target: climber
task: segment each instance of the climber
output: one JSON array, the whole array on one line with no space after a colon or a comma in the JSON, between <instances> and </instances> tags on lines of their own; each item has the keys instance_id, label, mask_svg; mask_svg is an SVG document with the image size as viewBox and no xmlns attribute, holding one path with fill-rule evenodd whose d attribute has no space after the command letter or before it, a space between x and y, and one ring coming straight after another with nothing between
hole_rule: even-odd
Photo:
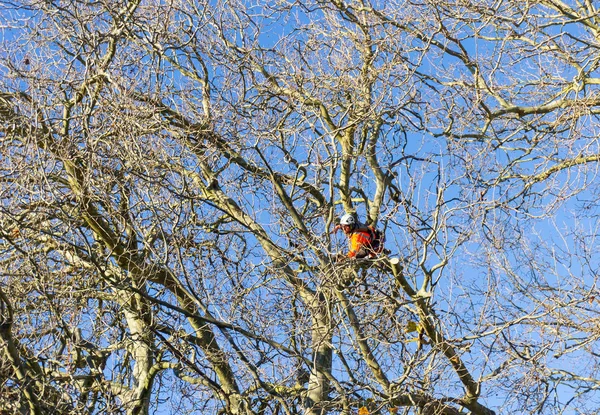
<instances>
[{"instance_id":1,"label":"climber","mask_svg":"<svg viewBox=\"0 0 600 415\"><path fill-rule=\"evenodd\" d=\"M377 230L372 226L359 224L355 217L350 214L344 214L341 218L339 224L333 229L332 234L341 229L348 238L350 250L346 256L351 259L361 259L365 258L374 259L383 251L384 238L381 232Z\"/></svg>"}]
</instances>

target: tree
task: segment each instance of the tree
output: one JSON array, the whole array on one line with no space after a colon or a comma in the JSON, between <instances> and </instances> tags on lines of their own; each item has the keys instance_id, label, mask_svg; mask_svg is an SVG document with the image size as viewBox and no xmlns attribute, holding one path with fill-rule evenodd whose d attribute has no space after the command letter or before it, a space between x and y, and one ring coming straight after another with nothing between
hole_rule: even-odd
<instances>
[{"instance_id":1,"label":"tree","mask_svg":"<svg viewBox=\"0 0 600 415\"><path fill-rule=\"evenodd\" d=\"M1 2L0 103L1 168L0 253L0 411L7 413L163 413L294 414L357 413L458 414L594 412L597 408L597 280L598 190L598 17L592 2L513 2L279 1L260 6L250 2L133 1L125 2ZM343 238L330 234L337 216L356 212L364 221L386 230L388 255L371 262L337 262L337 252L345 250Z\"/></svg>"}]
</instances>

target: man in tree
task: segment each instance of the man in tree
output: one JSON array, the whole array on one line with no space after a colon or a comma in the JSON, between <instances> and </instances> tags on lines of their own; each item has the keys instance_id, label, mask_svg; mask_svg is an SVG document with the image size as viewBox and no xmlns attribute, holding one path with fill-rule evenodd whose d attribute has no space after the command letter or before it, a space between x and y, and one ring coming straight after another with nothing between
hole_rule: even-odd
<instances>
[{"instance_id":1,"label":"man in tree","mask_svg":"<svg viewBox=\"0 0 600 415\"><path fill-rule=\"evenodd\" d=\"M348 239L349 245L349 250L347 257L351 259L376 258L383 250L383 239L381 233L372 226L360 224L354 215L350 214L344 214L340 219L340 223L332 230L335 232L341 228Z\"/></svg>"}]
</instances>

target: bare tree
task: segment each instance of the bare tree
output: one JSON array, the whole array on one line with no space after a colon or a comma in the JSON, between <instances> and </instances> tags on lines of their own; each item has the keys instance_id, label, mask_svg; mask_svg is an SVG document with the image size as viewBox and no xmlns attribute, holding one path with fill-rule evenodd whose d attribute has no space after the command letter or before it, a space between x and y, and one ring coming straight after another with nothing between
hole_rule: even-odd
<instances>
[{"instance_id":1,"label":"bare tree","mask_svg":"<svg viewBox=\"0 0 600 415\"><path fill-rule=\"evenodd\" d=\"M0 2L0 141L0 413L199 413L256 414L395 413L430 415L514 413L549 414L597 411L598 322L597 274L599 124L598 17L593 2L349 1L198 2L182 0L134 2ZM346 241L331 233L337 217L345 211L386 231L388 253L373 261L337 261Z\"/></svg>"}]
</instances>

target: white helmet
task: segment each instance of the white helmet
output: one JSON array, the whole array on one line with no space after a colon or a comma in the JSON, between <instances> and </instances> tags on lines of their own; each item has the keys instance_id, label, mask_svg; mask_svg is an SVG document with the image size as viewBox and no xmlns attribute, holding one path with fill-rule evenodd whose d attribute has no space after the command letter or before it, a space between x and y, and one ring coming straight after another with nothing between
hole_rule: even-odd
<instances>
[{"instance_id":1,"label":"white helmet","mask_svg":"<svg viewBox=\"0 0 600 415\"><path fill-rule=\"evenodd\" d=\"M340 225L349 225L353 228L356 224L356 220L354 216L350 214L345 214L341 217L340 221Z\"/></svg>"}]
</instances>

